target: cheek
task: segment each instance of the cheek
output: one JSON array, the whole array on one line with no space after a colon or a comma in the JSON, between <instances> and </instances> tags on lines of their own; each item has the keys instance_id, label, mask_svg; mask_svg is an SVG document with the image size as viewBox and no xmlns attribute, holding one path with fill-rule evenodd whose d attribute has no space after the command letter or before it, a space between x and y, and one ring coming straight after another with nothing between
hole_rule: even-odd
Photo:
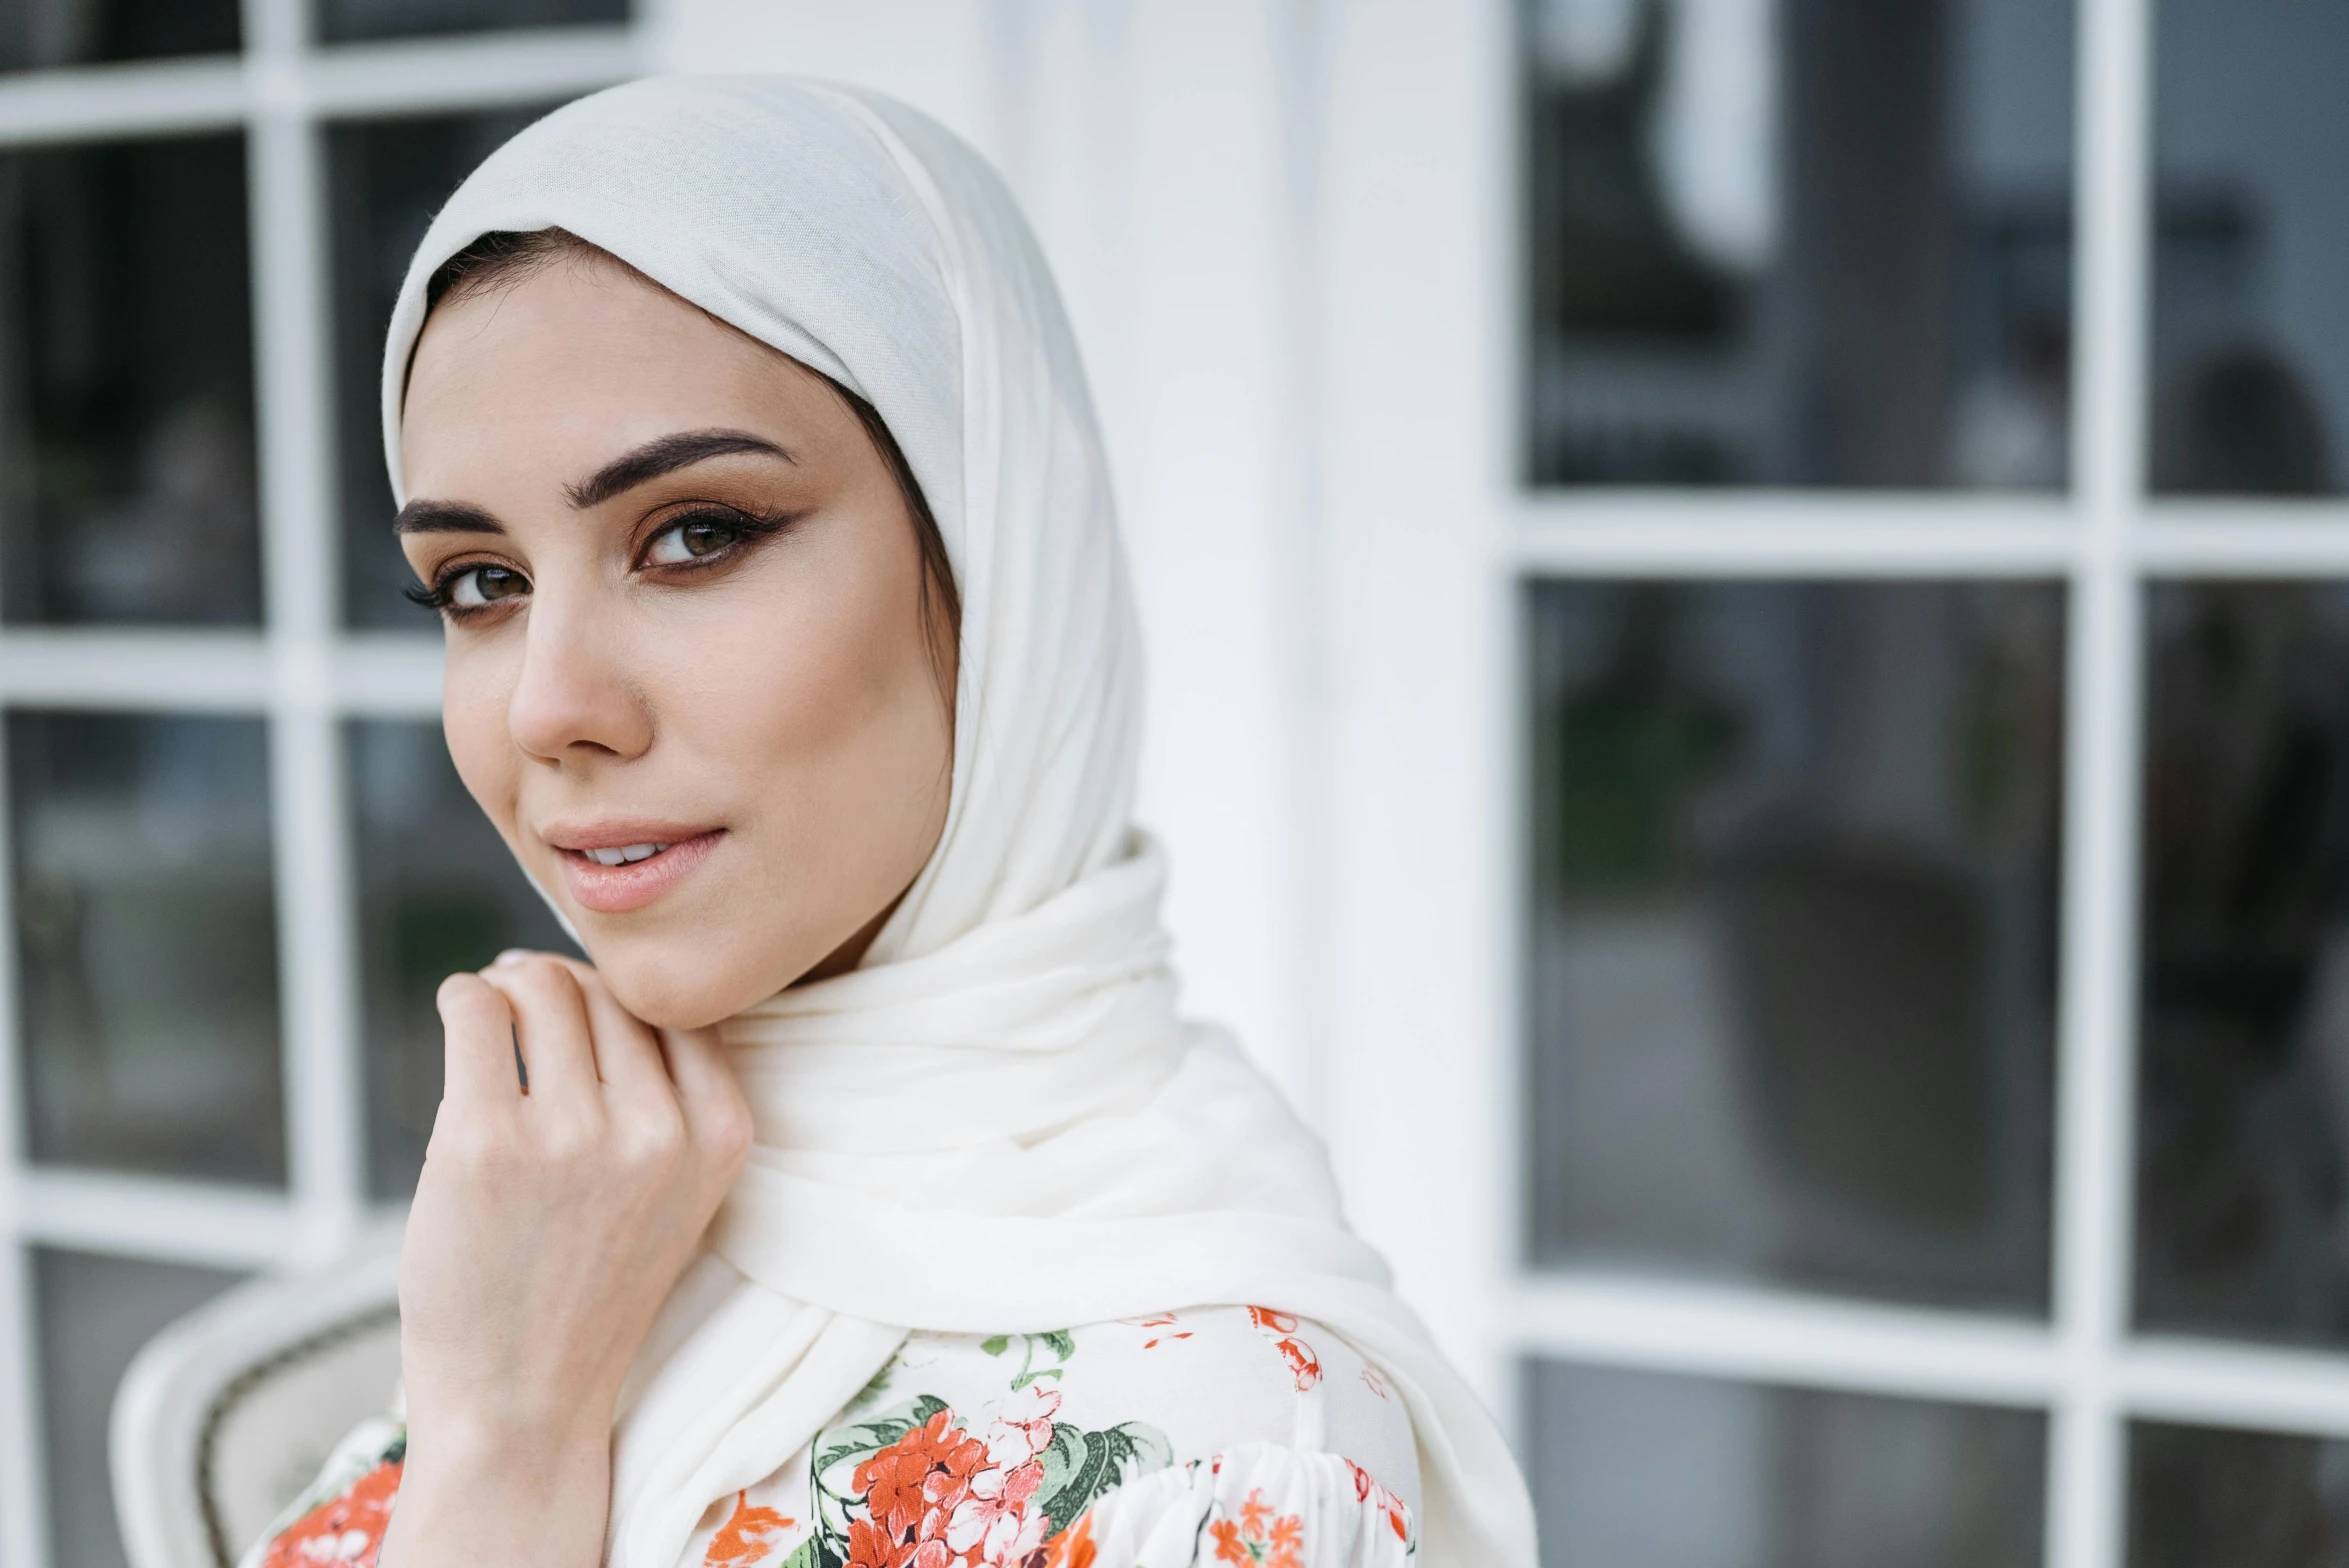
<instances>
[{"instance_id":1,"label":"cheek","mask_svg":"<svg viewBox=\"0 0 2349 1568\"><path fill-rule=\"evenodd\" d=\"M795 606L796 612L747 615L725 629L716 660L682 682L699 712L697 725L727 752L757 771L746 781L756 790L762 779L791 779L803 789L815 774L850 771L897 726L905 698L903 676L886 625L878 625L864 594L851 594Z\"/></svg>"},{"instance_id":2,"label":"cheek","mask_svg":"<svg viewBox=\"0 0 2349 1568\"><path fill-rule=\"evenodd\" d=\"M452 651L444 684L443 728L451 759L470 794L511 843L516 822L520 756L508 727L509 685L487 661L465 658Z\"/></svg>"},{"instance_id":3,"label":"cheek","mask_svg":"<svg viewBox=\"0 0 2349 1568\"><path fill-rule=\"evenodd\" d=\"M920 637L918 570L896 560L831 562L832 571L791 573L775 592L743 595L720 625L695 638L696 669L678 671L673 687L693 713L687 722L705 743L691 748L712 759L722 757L743 794L789 843L772 846L803 867L821 862L844 872L855 862L899 859L899 802L925 799L943 770L950 746L939 696Z\"/></svg>"}]
</instances>

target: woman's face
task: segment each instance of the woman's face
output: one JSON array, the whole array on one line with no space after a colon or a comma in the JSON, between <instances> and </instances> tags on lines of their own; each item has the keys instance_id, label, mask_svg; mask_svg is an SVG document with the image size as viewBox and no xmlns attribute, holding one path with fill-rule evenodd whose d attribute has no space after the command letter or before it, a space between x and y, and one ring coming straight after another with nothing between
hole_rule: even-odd
<instances>
[{"instance_id":1,"label":"woman's face","mask_svg":"<svg viewBox=\"0 0 2349 1568\"><path fill-rule=\"evenodd\" d=\"M719 1020L811 973L849 968L928 857L942 830L951 779L953 652L926 633L917 529L892 473L855 414L820 376L604 259L567 256L433 311L415 353L404 413L402 548L446 618L445 730L458 771L518 858L570 919L618 1000L647 1023L689 1029Z\"/></svg>"}]
</instances>

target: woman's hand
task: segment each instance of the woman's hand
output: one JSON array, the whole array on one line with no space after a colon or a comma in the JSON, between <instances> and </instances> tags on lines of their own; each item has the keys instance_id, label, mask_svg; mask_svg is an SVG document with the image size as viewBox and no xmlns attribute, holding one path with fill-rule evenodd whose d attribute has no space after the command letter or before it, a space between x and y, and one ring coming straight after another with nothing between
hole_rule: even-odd
<instances>
[{"instance_id":1,"label":"woman's hand","mask_svg":"<svg viewBox=\"0 0 2349 1568\"><path fill-rule=\"evenodd\" d=\"M383 1568L428 1568L489 1560L515 1568L591 1568L600 1560L608 1505L610 1428L619 1391L645 1335L745 1159L751 1139L748 1109L713 1032L657 1032L623 1011L588 965L546 954L508 954L482 973L451 976L437 996L446 1035L446 1083L405 1234L399 1292L409 1443L398 1506L384 1547Z\"/></svg>"}]
</instances>

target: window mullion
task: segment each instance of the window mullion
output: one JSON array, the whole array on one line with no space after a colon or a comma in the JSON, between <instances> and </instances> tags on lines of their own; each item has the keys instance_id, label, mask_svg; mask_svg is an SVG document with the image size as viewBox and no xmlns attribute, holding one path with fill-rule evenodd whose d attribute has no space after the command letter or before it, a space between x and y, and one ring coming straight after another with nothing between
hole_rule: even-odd
<instances>
[{"instance_id":1,"label":"window mullion","mask_svg":"<svg viewBox=\"0 0 2349 1568\"><path fill-rule=\"evenodd\" d=\"M45 1451L39 1379L36 1309L24 1233L22 1191L26 1153L22 1143L20 1011L17 998L17 945L13 900L13 831L8 798L5 723L0 721L0 1568L44 1568L48 1560Z\"/></svg>"},{"instance_id":2,"label":"window mullion","mask_svg":"<svg viewBox=\"0 0 2349 1568\"><path fill-rule=\"evenodd\" d=\"M2133 1201L2136 875L2142 670L2141 603L2134 552L2142 506L2151 0L2082 0L2077 100L2080 105L2074 475L2081 538L2075 569L2068 718L2064 952L2056 1142L2056 1324L2062 1384L2050 1446L2049 1568L2117 1568L2125 1558L2126 1433L2115 1373L2127 1330Z\"/></svg>"},{"instance_id":3,"label":"window mullion","mask_svg":"<svg viewBox=\"0 0 2349 1568\"><path fill-rule=\"evenodd\" d=\"M332 677L337 587L322 178L307 88L306 19L302 0L247 0L256 346L265 581L271 663L271 778L290 1175L297 1216L297 1251L328 1254L346 1242L359 1223L365 1192L345 791Z\"/></svg>"}]
</instances>

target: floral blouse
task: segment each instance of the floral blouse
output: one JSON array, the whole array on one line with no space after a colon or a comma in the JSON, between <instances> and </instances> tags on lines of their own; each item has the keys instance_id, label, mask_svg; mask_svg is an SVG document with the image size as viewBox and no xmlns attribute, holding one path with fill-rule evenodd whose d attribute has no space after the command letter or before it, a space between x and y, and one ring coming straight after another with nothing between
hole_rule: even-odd
<instances>
[{"instance_id":1,"label":"floral blouse","mask_svg":"<svg viewBox=\"0 0 2349 1568\"><path fill-rule=\"evenodd\" d=\"M1409 1417L1374 1367L1322 1327L1263 1307L1213 1307L1037 1334L910 1336L894 1359L817 1437L770 1476L708 1510L678 1568L1397 1568L1416 1559L1418 1468ZM391 1418L365 1424L341 1444L318 1479L248 1554L243 1568L372 1568L399 1488L405 1429Z\"/></svg>"}]
</instances>

